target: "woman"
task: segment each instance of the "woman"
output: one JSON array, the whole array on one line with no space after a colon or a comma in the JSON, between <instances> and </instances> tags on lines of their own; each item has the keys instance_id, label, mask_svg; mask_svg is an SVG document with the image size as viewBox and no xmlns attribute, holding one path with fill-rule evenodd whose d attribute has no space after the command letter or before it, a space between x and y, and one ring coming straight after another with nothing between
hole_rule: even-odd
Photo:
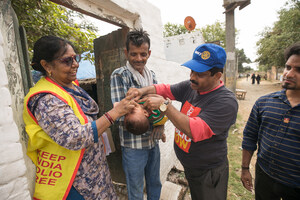
<instances>
[{"instance_id":1,"label":"woman","mask_svg":"<svg viewBox=\"0 0 300 200\"><path fill-rule=\"evenodd\" d=\"M251 77L252 81L252 84L255 84L256 77L254 73L253 73Z\"/></svg>"},{"instance_id":2,"label":"woman","mask_svg":"<svg viewBox=\"0 0 300 200\"><path fill-rule=\"evenodd\" d=\"M46 36L41 38L35 43L32 64L33 69L42 72L44 77L39 80L34 87L30 89L24 100L24 107L23 116L29 138L27 153L36 166L36 179L34 199L102 199L117 199L113 186L105 154L105 148L100 135L118 118L126 114L132 110L134 106L130 101L133 96L128 96L113 108L98 119L97 116L99 110L96 103L85 91L75 84L77 70L79 66L80 55L76 54L71 43L63 39L53 36Z\"/></svg>"}]
</instances>

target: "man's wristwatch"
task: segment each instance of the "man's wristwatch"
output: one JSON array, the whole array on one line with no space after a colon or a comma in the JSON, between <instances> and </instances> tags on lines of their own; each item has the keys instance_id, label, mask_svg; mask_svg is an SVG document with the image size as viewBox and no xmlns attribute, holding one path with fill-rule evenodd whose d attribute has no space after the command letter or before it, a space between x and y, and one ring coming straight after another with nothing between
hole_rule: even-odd
<instances>
[{"instance_id":1,"label":"man's wristwatch","mask_svg":"<svg viewBox=\"0 0 300 200\"><path fill-rule=\"evenodd\" d=\"M165 112L167 110L169 102L169 99L167 99L159 106L159 110L162 112Z\"/></svg>"}]
</instances>

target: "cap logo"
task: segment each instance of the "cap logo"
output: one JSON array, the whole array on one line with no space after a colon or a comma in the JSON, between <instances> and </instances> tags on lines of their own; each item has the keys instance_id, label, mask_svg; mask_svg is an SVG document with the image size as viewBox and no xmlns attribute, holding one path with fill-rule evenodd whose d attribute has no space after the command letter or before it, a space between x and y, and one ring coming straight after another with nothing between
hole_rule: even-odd
<instances>
[{"instance_id":1,"label":"cap logo","mask_svg":"<svg viewBox=\"0 0 300 200\"><path fill-rule=\"evenodd\" d=\"M196 54L200 56L201 56L201 53L200 52L196 50L195 53Z\"/></svg>"},{"instance_id":2,"label":"cap logo","mask_svg":"<svg viewBox=\"0 0 300 200\"><path fill-rule=\"evenodd\" d=\"M201 53L201 58L204 60L206 60L210 58L210 52L209 51L205 51Z\"/></svg>"},{"instance_id":3,"label":"cap logo","mask_svg":"<svg viewBox=\"0 0 300 200\"><path fill-rule=\"evenodd\" d=\"M214 67L223 69L226 63L226 54L225 49L218 45L210 43L205 43L200 45L194 50L194 51L192 55L192 59L188 61L183 64L182 65L196 72L204 72L209 70L213 68Z\"/></svg>"}]
</instances>

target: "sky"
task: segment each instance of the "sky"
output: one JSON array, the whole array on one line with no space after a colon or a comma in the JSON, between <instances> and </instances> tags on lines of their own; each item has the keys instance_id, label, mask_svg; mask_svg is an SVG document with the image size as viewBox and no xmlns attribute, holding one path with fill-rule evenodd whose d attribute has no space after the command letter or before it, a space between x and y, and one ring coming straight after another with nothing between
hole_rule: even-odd
<instances>
[{"instance_id":1,"label":"sky","mask_svg":"<svg viewBox=\"0 0 300 200\"><path fill-rule=\"evenodd\" d=\"M250 4L241 10L238 8L235 9L235 27L239 32L236 41L237 43L236 48L243 49L247 57L254 61L257 57L256 52L257 50L256 43L259 39L259 34L267 27L273 27L274 22L278 20L278 12L284 5L287 0L251 0L251 4ZM217 21L225 23L225 17L223 4L223 0L171 0L146 0L159 8L161 12L162 23L165 24L169 22L175 24L184 24L185 17L189 16L193 17L196 23L196 28L202 28L208 25L212 25ZM108 33L117 28L116 26L105 23L105 26L101 25L100 34L103 35ZM254 68L257 67L255 63L249 65Z\"/></svg>"},{"instance_id":2,"label":"sky","mask_svg":"<svg viewBox=\"0 0 300 200\"><path fill-rule=\"evenodd\" d=\"M237 43L236 48L243 49L247 57L253 61L257 58L256 51L256 42L260 39L258 34L263 31L265 27L273 27L274 22L278 20L278 16L277 12L282 8L287 0L251 0L251 4L250 4L241 10L238 8L235 9L235 27L239 32L238 38L236 40ZM223 4L223 0L186 0L182 1L166 0L147 0L156 6L161 10L161 18L164 25L168 22L178 24L184 24L184 20L187 15L193 17L196 23L196 28L201 28L213 24L217 21L221 22L225 22L225 17Z\"/></svg>"}]
</instances>

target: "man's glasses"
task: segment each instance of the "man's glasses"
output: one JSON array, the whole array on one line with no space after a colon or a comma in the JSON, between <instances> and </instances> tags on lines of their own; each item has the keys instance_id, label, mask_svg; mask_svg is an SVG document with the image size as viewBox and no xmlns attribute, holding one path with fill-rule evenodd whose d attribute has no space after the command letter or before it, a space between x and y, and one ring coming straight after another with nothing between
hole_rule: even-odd
<instances>
[{"instance_id":1,"label":"man's glasses","mask_svg":"<svg viewBox=\"0 0 300 200\"><path fill-rule=\"evenodd\" d=\"M75 54L77 55L72 56L59 59L57 59L61 61L60 62L64 63L69 66L72 66L74 60L78 63L79 63L81 59L81 55L79 54Z\"/></svg>"}]
</instances>

